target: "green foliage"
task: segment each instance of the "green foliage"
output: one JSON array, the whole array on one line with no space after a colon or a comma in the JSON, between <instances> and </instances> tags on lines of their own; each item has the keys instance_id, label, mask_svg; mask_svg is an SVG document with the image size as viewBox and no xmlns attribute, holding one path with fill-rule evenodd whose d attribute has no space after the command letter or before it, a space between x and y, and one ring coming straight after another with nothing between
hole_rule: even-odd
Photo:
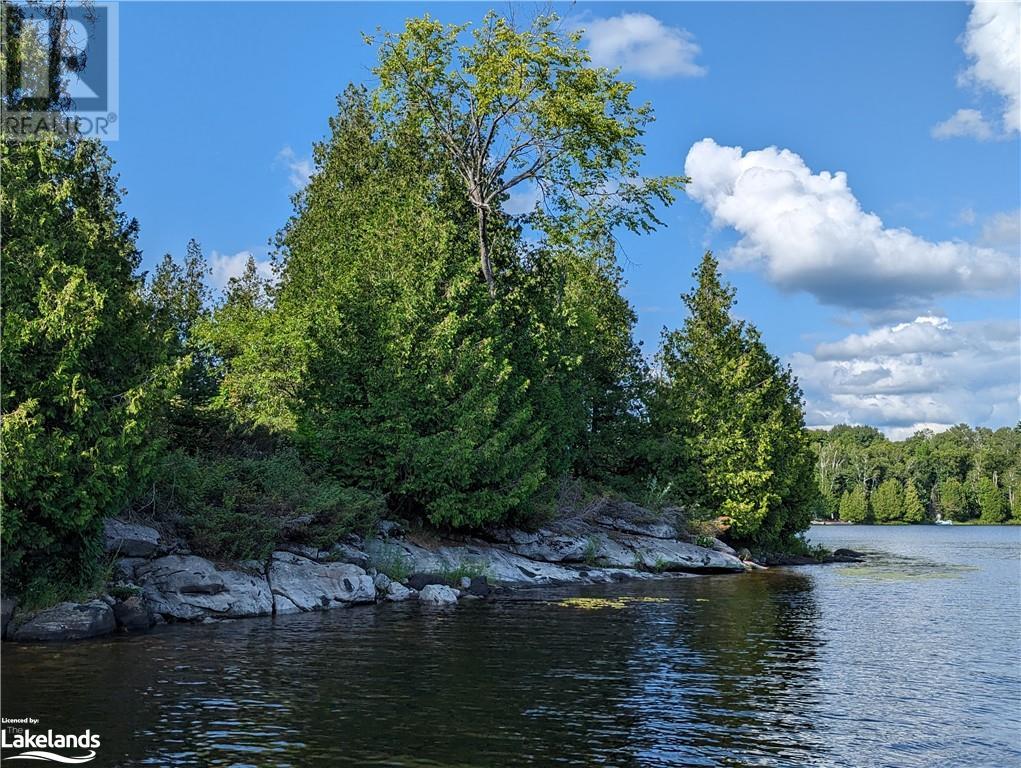
<instances>
[{"instance_id":1,"label":"green foliage","mask_svg":"<svg viewBox=\"0 0 1021 768\"><path fill-rule=\"evenodd\" d=\"M212 430L207 449L191 453L179 448L165 456L157 472L151 495L146 500L145 512L173 524L185 536L195 553L221 559L266 559L277 544L287 540L327 549L346 532L367 530L383 507L379 498L316 473L301 460L295 448L237 435L226 435Z\"/></svg>"},{"instance_id":2,"label":"green foliage","mask_svg":"<svg viewBox=\"0 0 1021 768\"><path fill-rule=\"evenodd\" d=\"M97 569L102 518L120 512L145 479L157 449L153 424L176 381L160 339L148 327L148 312L138 294L136 224L119 212L120 195L109 157L101 144L91 141L65 141L52 136L29 142L3 140L0 174L3 178L2 203L3 278L2 285L3 366L2 421L4 585L14 592L41 578L72 585L91 583Z\"/></svg>"},{"instance_id":3,"label":"green foliage","mask_svg":"<svg viewBox=\"0 0 1021 768\"><path fill-rule=\"evenodd\" d=\"M992 479L983 476L978 483L978 502L981 522L994 524L1005 522L1008 517L1004 502L1003 494Z\"/></svg>"},{"instance_id":4,"label":"green foliage","mask_svg":"<svg viewBox=\"0 0 1021 768\"><path fill-rule=\"evenodd\" d=\"M683 297L690 315L681 329L665 333L660 354L661 375L650 408L655 441L652 458L657 477L671 478L681 501L714 510L730 519L734 537L754 542L779 544L808 526L811 509L818 493L812 472L814 458L804 431L801 393L793 373L768 352L754 327L731 317L735 291L721 282L716 259L707 252L694 276L698 285Z\"/></svg>"},{"instance_id":5,"label":"green foliage","mask_svg":"<svg viewBox=\"0 0 1021 768\"><path fill-rule=\"evenodd\" d=\"M452 566L443 568L438 572L442 578L446 583L458 586L462 578L468 578L470 579L490 575L490 567L488 562L484 560L465 559Z\"/></svg>"},{"instance_id":6,"label":"green foliage","mask_svg":"<svg viewBox=\"0 0 1021 768\"><path fill-rule=\"evenodd\" d=\"M839 508L839 518L845 522L862 523L868 522L870 516L868 501L863 487L859 485L849 491L845 491L840 501Z\"/></svg>"},{"instance_id":7,"label":"green foliage","mask_svg":"<svg viewBox=\"0 0 1021 768\"><path fill-rule=\"evenodd\" d=\"M908 481L905 489L904 498L904 513L903 518L906 523L920 523L925 520L926 512L925 507L920 498L914 481Z\"/></svg>"},{"instance_id":8,"label":"green foliage","mask_svg":"<svg viewBox=\"0 0 1021 768\"><path fill-rule=\"evenodd\" d=\"M586 564L595 566L599 558L599 554L603 545L603 540L601 536L597 535L592 535L587 537L584 549L582 555L582 559Z\"/></svg>"},{"instance_id":9,"label":"green foliage","mask_svg":"<svg viewBox=\"0 0 1021 768\"><path fill-rule=\"evenodd\" d=\"M951 476L939 482L938 487L938 502L939 510L944 518L962 522L967 520L970 516L969 502L964 484L955 477Z\"/></svg>"},{"instance_id":10,"label":"green foliage","mask_svg":"<svg viewBox=\"0 0 1021 768\"><path fill-rule=\"evenodd\" d=\"M889 478L881 483L873 494L871 501L874 517L877 522L893 522L901 520L904 516L905 508L903 488L899 480Z\"/></svg>"}]
</instances>

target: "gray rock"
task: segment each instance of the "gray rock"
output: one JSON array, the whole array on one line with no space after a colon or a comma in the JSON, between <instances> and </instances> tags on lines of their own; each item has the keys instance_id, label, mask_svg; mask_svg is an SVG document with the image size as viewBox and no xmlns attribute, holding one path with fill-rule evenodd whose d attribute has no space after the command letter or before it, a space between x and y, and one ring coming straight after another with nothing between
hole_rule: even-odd
<instances>
[{"instance_id":1,"label":"gray rock","mask_svg":"<svg viewBox=\"0 0 1021 768\"><path fill-rule=\"evenodd\" d=\"M130 523L115 519L106 519L104 523L105 550L110 553L116 553L123 557L149 557L155 553L159 544L159 534L154 528L136 523Z\"/></svg>"},{"instance_id":2,"label":"gray rock","mask_svg":"<svg viewBox=\"0 0 1021 768\"><path fill-rule=\"evenodd\" d=\"M469 595L474 597L483 598L490 596L494 589L489 585L487 577L483 576L477 576L470 579L466 589Z\"/></svg>"},{"instance_id":3,"label":"gray rock","mask_svg":"<svg viewBox=\"0 0 1021 768\"><path fill-rule=\"evenodd\" d=\"M396 602L401 602L412 598L418 595L416 591L394 581L388 586L385 597L387 601Z\"/></svg>"},{"instance_id":4,"label":"gray rock","mask_svg":"<svg viewBox=\"0 0 1021 768\"><path fill-rule=\"evenodd\" d=\"M347 543L342 542L336 544L329 550L328 561L346 563L357 566L363 569L367 569L370 564L369 556L364 552L352 545Z\"/></svg>"},{"instance_id":5,"label":"gray rock","mask_svg":"<svg viewBox=\"0 0 1021 768\"><path fill-rule=\"evenodd\" d=\"M372 578L375 587L378 592L385 593L387 592L392 582L390 578L384 574L380 573L375 573Z\"/></svg>"},{"instance_id":6,"label":"gray rock","mask_svg":"<svg viewBox=\"0 0 1021 768\"><path fill-rule=\"evenodd\" d=\"M710 573L743 571L744 567L740 560L734 556L685 542L624 534L616 534L609 546L600 551L600 556L612 565L662 571L674 571Z\"/></svg>"},{"instance_id":7,"label":"gray rock","mask_svg":"<svg viewBox=\"0 0 1021 768\"><path fill-rule=\"evenodd\" d=\"M293 613L302 611L323 610L348 605L374 602L376 598L376 587L372 579L358 566L340 562L318 563L291 553L274 552L269 571L269 582L272 589L275 613Z\"/></svg>"},{"instance_id":8,"label":"gray rock","mask_svg":"<svg viewBox=\"0 0 1021 768\"><path fill-rule=\"evenodd\" d=\"M0 638L7 637L7 629L13 617L17 604L16 598L2 597L0 600Z\"/></svg>"},{"instance_id":9,"label":"gray rock","mask_svg":"<svg viewBox=\"0 0 1021 768\"><path fill-rule=\"evenodd\" d=\"M62 641L77 640L105 635L113 632L116 627L113 611L104 601L96 599L83 604L65 602L35 614L13 629L12 638L17 641Z\"/></svg>"},{"instance_id":10,"label":"gray rock","mask_svg":"<svg viewBox=\"0 0 1021 768\"><path fill-rule=\"evenodd\" d=\"M402 525L396 521L386 520L379 520L377 523L377 528L378 534L384 538L396 537L402 535L404 531Z\"/></svg>"},{"instance_id":11,"label":"gray rock","mask_svg":"<svg viewBox=\"0 0 1021 768\"><path fill-rule=\"evenodd\" d=\"M155 560L136 568L136 576L146 600L156 613L178 620L197 620L209 615L235 618L271 614L273 610L273 599L266 579L259 573L227 569L221 570L208 560L195 556L171 555Z\"/></svg>"},{"instance_id":12,"label":"gray rock","mask_svg":"<svg viewBox=\"0 0 1021 768\"><path fill-rule=\"evenodd\" d=\"M463 590L467 590L471 587L472 581L471 577L465 576L460 577L460 588Z\"/></svg>"},{"instance_id":13,"label":"gray rock","mask_svg":"<svg viewBox=\"0 0 1021 768\"><path fill-rule=\"evenodd\" d=\"M731 547L719 539L714 537L712 548L716 551L737 557L738 552Z\"/></svg>"},{"instance_id":14,"label":"gray rock","mask_svg":"<svg viewBox=\"0 0 1021 768\"><path fill-rule=\"evenodd\" d=\"M155 624L155 619L150 608L140 596L136 595L117 603L113 607L114 616L118 626L129 632L146 631Z\"/></svg>"},{"instance_id":15,"label":"gray rock","mask_svg":"<svg viewBox=\"0 0 1021 768\"><path fill-rule=\"evenodd\" d=\"M501 544L503 549L530 559L549 563L572 562L580 562L586 557L589 541L586 535L573 534L549 528L543 528L533 533L505 530L496 532L494 537Z\"/></svg>"},{"instance_id":16,"label":"gray rock","mask_svg":"<svg viewBox=\"0 0 1021 768\"><path fill-rule=\"evenodd\" d=\"M426 604L435 605L447 605L456 604L458 599L458 591L444 585L436 584L429 584L424 587L419 594L419 601Z\"/></svg>"},{"instance_id":17,"label":"gray rock","mask_svg":"<svg viewBox=\"0 0 1021 768\"><path fill-rule=\"evenodd\" d=\"M105 594L99 597L101 600L111 607L115 605L117 601L109 594Z\"/></svg>"},{"instance_id":18,"label":"gray rock","mask_svg":"<svg viewBox=\"0 0 1021 768\"><path fill-rule=\"evenodd\" d=\"M121 558L117 560L114 566L114 577L125 581L134 581L136 568L144 563L149 562L144 558L133 558Z\"/></svg>"}]
</instances>

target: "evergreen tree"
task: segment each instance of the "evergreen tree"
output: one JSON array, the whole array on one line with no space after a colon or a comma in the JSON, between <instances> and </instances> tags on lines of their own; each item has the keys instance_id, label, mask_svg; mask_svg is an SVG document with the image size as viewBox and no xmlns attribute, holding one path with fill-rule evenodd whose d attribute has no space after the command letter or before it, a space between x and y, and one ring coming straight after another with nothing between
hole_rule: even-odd
<instances>
[{"instance_id":1,"label":"evergreen tree","mask_svg":"<svg viewBox=\"0 0 1021 768\"><path fill-rule=\"evenodd\" d=\"M944 519L949 519L959 521L965 521L971 516L965 487L963 483L955 477L950 477L939 482L938 489L938 497L939 509Z\"/></svg>"},{"instance_id":2,"label":"evergreen tree","mask_svg":"<svg viewBox=\"0 0 1021 768\"><path fill-rule=\"evenodd\" d=\"M903 518L905 522L912 523L922 523L925 519L925 508L921 500L916 486L913 481L909 481L906 486L904 496L904 513Z\"/></svg>"},{"instance_id":3,"label":"evergreen tree","mask_svg":"<svg viewBox=\"0 0 1021 768\"><path fill-rule=\"evenodd\" d=\"M734 536L762 544L781 545L790 535L807 527L819 491L812 475L815 458L804 430L801 393L793 373L767 352L755 328L731 317L735 291L721 282L716 259L707 251L694 275L697 287L683 298L690 314L681 329L665 333L660 358L662 373L654 406L654 428L660 436L660 474L669 477L693 502L731 518Z\"/></svg>"},{"instance_id":4,"label":"evergreen tree","mask_svg":"<svg viewBox=\"0 0 1021 768\"><path fill-rule=\"evenodd\" d=\"M858 523L866 523L869 518L868 500L863 487L859 485L849 491L845 491L840 501L839 512L840 519L847 522Z\"/></svg>"},{"instance_id":5,"label":"evergreen tree","mask_svg":"<svg viewBox=\"0 0 1021 768\"><path fill-rule=\"evenodd\" d=\"M1003 522L1008 519L1002 492L990 478L984 477L978 481L978 500L980 512L980 520L985 523L995 524Z\"/></svg>"},{"instance_id":6,"label":"evergreen tree","mask_svg":"<svg viewBox=\"0 0 1021 768\"><path fill-rule=\"evenodd\" d=\"M6 589L16 590L49 581L77 586L93 578L101 550L99 538L103 518L121 511L140 485L153 461L153 420L173 383L164 346L148 328L149 314L139 294L136 224L119 211L120 196L109 156L99 142L44 136L35 141L2 141L3 341L3 578Z\"/></svg>"},{"instance_id":7,"label":"evergreen tree","mask_svg":"<svg viewBox=\"0 0 1021 768\"><path fill-rule=\"evenodd\" d=\"M894 522L902 519L905 511L904 506L903 487L897 479L889 478L880 484L872 496L871 502L874 516L877 522Z\"/></svg>"}]
</instances>

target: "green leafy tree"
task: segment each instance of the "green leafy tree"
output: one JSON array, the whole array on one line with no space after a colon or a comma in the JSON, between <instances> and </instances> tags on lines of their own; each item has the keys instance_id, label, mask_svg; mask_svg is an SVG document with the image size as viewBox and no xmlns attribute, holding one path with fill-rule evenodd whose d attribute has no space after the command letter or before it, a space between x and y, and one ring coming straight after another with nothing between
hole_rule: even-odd
<instances>
[{"instance_id":1,"label":"green leafy tree","mask_svg":"<svg viewBox=\"0 0 1021 768\"><path fill-rule=\"evenodd\" d=\"M767 352L755 328L730 316L735 291L721 282L716 259L707 252L693 276L698 282L694 290L683 297L690 315L681 329L665 333L660 354L661 376L653 409L654 427L662 443L659 475L672 477L687 494L688 500L731 518L733 536L769 545L783 544L790 535L807 527L819 493L812 473L815 461L803 423L801 393L793 373Z\"/></svg>"},{"instance_id":2,"label":"green leafy tree","mask_svg":"<svg viewBox=\"0 0 1021 768\"><path fill-rule=\"evenodd\" d=\"M496 295L498 265L494 264L494 244L500 242L499 206L510 192L529 183L537 189L542 203L533 211L532 224L561 240L602 239L617 226L644 232L659 223L654 206L672 201L674 192L687 180L681 177L649 177L640 173L638 162L644 151L640 138L653 115L648 105L636 107L629 102L634 85L620 80L614 71L592 66L588 52L580 44L581 32L564 33L556 15L538 15L528 29L516 29L510 20L491 11L468 35L469 25L445 25L427 16L408 20L402 33L384 33L379 43L378 86L372 101L390 131L415 131L442 154L458 180L459 193L474 215L480 270L491 293Z\"/></svg>"},{"instance_id":3,"label":"green leafy tree","mask_svg":"<svg viewBox=\"0 0 1021 768\"><path fill-rule=\"evenodd\" d=\"M900 520L904 517L905 509L903 486L897 479L889 478L880 484L872 496L871 502L874 516L877 522L892 522Z\"/></svg>"},{"instance_id":4,"label":"green leafy tree","mask_svg":"<svg viewBox=\"0 0 1021 768\"><path fill-rule=\"evenodd\" d=\"M36 141L2 141L2 225L3 259L2 306L4 381L2 397L3 427L3 575L5 588L17 591L42 581L83 584L90 580L98 561L101 519L121 511L143 480L154 456L153 421L173 384L162 341L148 329L149 313L139 294L136 224L119 211L120 195L107 152L98 142L45 136Z\"/></svg>"},{"instance_id":5,"label":"green leafy tree","mask_svg":"<svg viewBox=\"0 0 1021 768\"><path fill-rule=\"evenodd\" d=\"M915 484L913 481L909 481L905 487L904 498L904 513L903 518L906 523L922 523L925 519L925 508L922 502Z\"/></svg>"},{"instance_id":6,"label":"green leafy tree","mask_svg":"<svg viewBox=\"0 0 1021 768\"><path fill-rule=\"evenodd\" d=\"M845 491L841 498L839 508L839 516L841 520L854 523L866 523L869 519L868 499L862 486L858 485L849 491Z\"/></svg>"},{"instance_id":7,"label":"green leafy tree","mask_svg":"<svg viewBox=\"0 0 1021 768\"><path fill-rule=\"evenodd\" d=\"M978 499L981 521L990 524L1002 523L1009 518L1005 507L1003 495L1000 488L989 477L982 477L978 483Z\"/></svg>"},{"instance_id":8,"label":"green leafy tree","mask_svg":"<svg viewBox=\"0 0 1021 768\"><path fill-rule=\"evenodd\" d=\"M958 521L965 521L971 517L965 485L955 477L950 477L939 482L938 489L938 499L939 509L943 517Z\"/></svg>"}]
</instances>

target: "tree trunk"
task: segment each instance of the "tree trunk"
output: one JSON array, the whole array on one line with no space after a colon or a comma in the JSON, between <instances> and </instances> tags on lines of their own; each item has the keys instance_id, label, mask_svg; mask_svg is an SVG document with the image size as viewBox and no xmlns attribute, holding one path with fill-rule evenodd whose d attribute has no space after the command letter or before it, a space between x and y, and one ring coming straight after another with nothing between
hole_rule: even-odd
<instances>
[{"instance_id":1,"label":"tree trunk","mask_svg":"<svg viewBox=\"0 0 1021 768\"><path fill-rule=\"evenodd\" d=\"M496 292L491 260L487 242L487 212L485 208L480 206L476 208L477 212L479 245L480 263L482 272L491 296L495 298Z\"/></svg>"}]
</instances>

